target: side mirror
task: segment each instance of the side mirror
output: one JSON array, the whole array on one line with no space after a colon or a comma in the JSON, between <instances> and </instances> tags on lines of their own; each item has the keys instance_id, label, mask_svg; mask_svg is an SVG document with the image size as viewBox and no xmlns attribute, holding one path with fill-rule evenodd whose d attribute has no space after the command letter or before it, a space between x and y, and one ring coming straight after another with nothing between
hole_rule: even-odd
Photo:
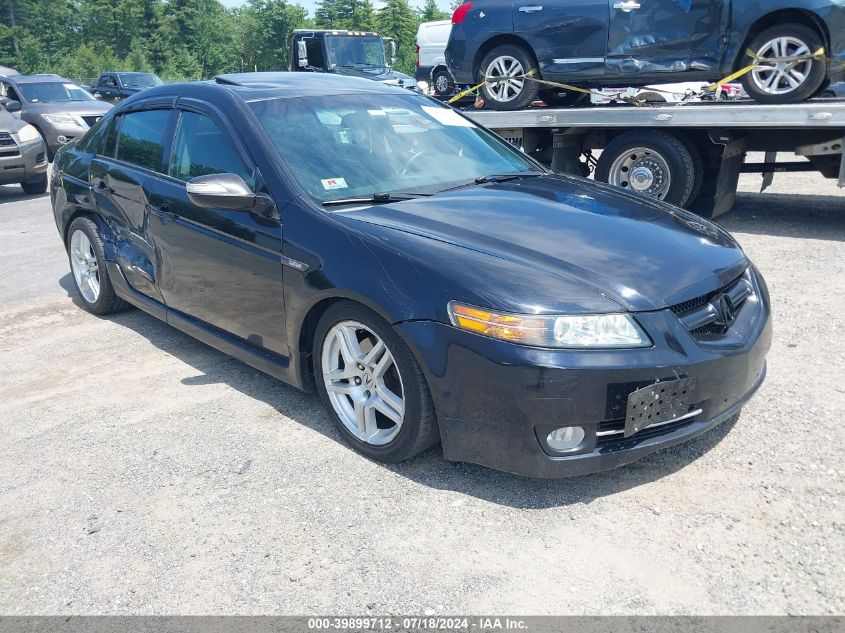
<instances>
[{"instance_id":1,"label":"side mirror","mask_svg":"<svg viewBox=\"0 0 845 633\"><path fill-rule=\"evenodd\" d=\"M393 40L388 41L389 47L390 62L391 66L395 66L397 59L397 51L396 42Z\"/></svg>"},{"instance_id":2,"label":"side mirror","mask_svg":"<svg viewBox=\"0 0 845 633\"><path fill-rule=\"evenodd\" d=\"M249 211L261 214L274 205L270 198L255 194L240 176L230 173L222 173L195 177L187 183L186 190L190 201L195 205L202 208Z\"/></svg>"},{"instance_id":3,"label":"side mirror","mask_svg":"<svg viewBox=\"0 0 845 633\"><path fill-rule=\"evenodd\" d=\"M22 107L21 103L16 100L10 100L3 104L7 112L12 113L21 111Z\"/></svg>"},{"instance_id":4,"label":"side mirror","mask_svg":"<svg viewBox=\"0 0 845 633\"><path fill-rule=\"evenodd\" d=\"M299 68L304 68L308 66L307 46L304 40L301 39L297 41L297 60Z\"/></svg>"}]
</instances>

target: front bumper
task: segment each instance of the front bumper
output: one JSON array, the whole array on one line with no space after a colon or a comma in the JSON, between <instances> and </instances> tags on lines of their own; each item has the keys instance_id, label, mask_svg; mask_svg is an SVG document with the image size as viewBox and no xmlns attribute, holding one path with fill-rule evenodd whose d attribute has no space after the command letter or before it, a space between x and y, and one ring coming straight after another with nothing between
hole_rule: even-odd
<instances>
[{"instance_id":1,"label":"front bumper","mask_svg":"<svg viewBox=\"0 0 845 633\"><path fill-rule=\"evenodd\" d=\"M19 183L33 179L46 171L47 167L47 159L44 144L40 138L35 140L12 147L0 147L0 184Z\"/></svg>"},{"instance_id":2,"label":"front bumper","mask_svg":"<svg viewBox=\"0 0 845 633\"><path fill-rule=\"evenodd\" d=\"M444 456L450 460L471 462L525 476L552 478L586 474L625 465L657 450L692 439L737 414L764 380L772 330L767 298L741 323L737 320L736 336L723 345L698 343L669 309L636 315L655 343L652 348L636 350L574 351L529 348L475 335L444 324L428 321L406 322L398 328L421 362L437 410ZM702 413L685 421L644 429L628 439L614 431L623 427L628 394L652 383L689 376L697 381L692 408ZM555 428L578 425L586 431L585 439L576 450L565 455L554 454L545 444L545 437Z\"/></svg>"},{"instance_id":3,"label":"front bumper","mask_svg":"<svg viewBox=\"0 0 845 633\"><path fill-rule=\"evenodd\" d=\"M43 133L51 155L53 155L62 147L73 140L82 136L88 131L89 127L69 124L54 124L44 121L42 121L37 124Z\"/></svg>"}]
</instances>

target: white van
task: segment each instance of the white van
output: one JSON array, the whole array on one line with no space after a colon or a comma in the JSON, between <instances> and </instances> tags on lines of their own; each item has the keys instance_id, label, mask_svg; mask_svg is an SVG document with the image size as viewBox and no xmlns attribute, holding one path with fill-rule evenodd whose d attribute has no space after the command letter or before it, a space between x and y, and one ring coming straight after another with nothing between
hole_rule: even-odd
<instances>
[{"instance_id":1,"label":"white van","mask_svg":"<svg viewBox=\"0 0 845 633\"><path fill-rule=\"evenodd\" d=\"M417 57L415 80L428 82L436 95L443 96L451 94L454 89L454 82L445 64L445 50L451 30L451 19L421 23L418 28L416 50Z\"/></svg>"}]
</instances>

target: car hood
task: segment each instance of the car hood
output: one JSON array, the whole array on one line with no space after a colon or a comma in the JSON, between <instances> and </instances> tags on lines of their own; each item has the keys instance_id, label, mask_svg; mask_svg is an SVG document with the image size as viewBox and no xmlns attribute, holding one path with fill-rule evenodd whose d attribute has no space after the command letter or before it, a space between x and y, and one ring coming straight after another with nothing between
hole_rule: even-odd
<instances>
[{"instance_id":1,"label":"car hood","mask_svg":"<svg viewBox=\"0 0 845 633\"><path fill-rule=\"evenodd\" d=\"M333 72L337 74L368 79L391 85L408 88L416 88L416 81L409 76L390 68L364 70L360 70L351 68L335 68Z\"/></svg>"},{"instance_id":2,"label":"car hood","mask_svg":"<svg viewBox=\"0 0 845 633\"><path fill-rule=\"evenodd\" d=\"M489 255L533 270L524 279L536 278L545 298L555 295L547 290L550 279L564 279L599 293L632 311L661 309L707 293L733 280L750 264L739 246L727 232L689 212L581 179L552 175L502 183L493 183L387 205L373 206L343 213L345 218L420 236L473 252ZM570 297L536 306L537 312L553 312ZM573 285L566 282L567 292Z\"/></svg>"},{"instance_id":3,"label":"car hood","mask_svg":"<svg viewBox=\"0 0 845 633\"><path fill-rule=\"evenodd\" d=\"M53 103L27 103L26 108L30 114L39 114L66 113L80 115L100 115L104 114L110 110L113 105L100 101L83 101L79 102Z\"/></svg>"}]
</instances>

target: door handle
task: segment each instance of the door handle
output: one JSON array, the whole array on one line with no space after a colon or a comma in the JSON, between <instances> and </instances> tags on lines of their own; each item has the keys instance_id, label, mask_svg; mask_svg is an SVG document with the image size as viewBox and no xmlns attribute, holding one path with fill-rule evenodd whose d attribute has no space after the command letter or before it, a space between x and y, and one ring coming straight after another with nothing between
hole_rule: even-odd
<instances>
[{"instance_id":1,"label":"door handle","mask_svg":"<svg viewBox=\"0 0 845 633\"><path fill-rule=\"evenodd\" d=\"M532 13L541 11L544 7L540 5L528 5L519 7L518 11L525 13Z\"/></svg>"},{"instance_id":2,"label":"door handle","mask_svg":"<svg viewBox=\"0 0 845 633\"><path fill-rule=\"evenodd\" d=\"M625 1L614 3L613 8L621 11L628 12L639 9L641 8L641 4L635 0L625 0Z\"/></svg>"}]
</instances>

